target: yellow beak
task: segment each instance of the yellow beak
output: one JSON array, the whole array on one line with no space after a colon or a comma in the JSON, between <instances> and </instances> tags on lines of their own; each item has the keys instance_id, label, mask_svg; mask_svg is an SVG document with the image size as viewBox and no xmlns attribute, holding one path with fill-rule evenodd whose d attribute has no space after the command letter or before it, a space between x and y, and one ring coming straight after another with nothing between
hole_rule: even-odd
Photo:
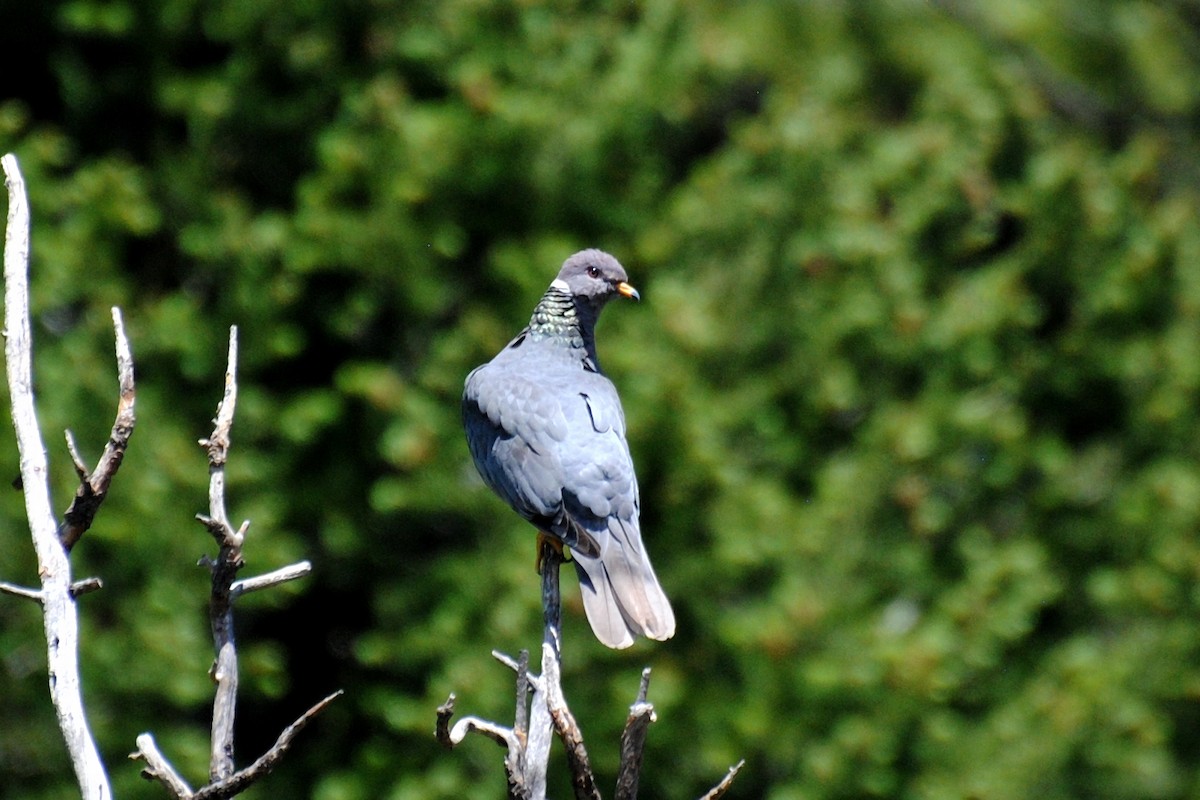
<instances>
[{"instance_id":1,"label":"yellow beak","mask_svg":"<svg viewBox=\"0 0 1200 800\"><path fill-rule=\"evenodd\" d=\"M623 296L631 298L636 301L640 301L640 294L632 285L623 281L617 284L617 291Z\"/></svg>"}]
</instances>

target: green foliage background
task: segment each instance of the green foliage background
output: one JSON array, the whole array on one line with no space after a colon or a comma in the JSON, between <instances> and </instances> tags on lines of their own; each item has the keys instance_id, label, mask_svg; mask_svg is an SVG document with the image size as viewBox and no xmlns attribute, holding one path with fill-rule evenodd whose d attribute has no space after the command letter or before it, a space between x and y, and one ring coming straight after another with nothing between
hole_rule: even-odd
<instances>
[{"instance_id":1,"label":"green foliage background","mask_svg":"<svg viewBox=\"0 0 1200 800\"><path fill-rule=\"evenodd\" d=\"M231 515L252 520L247 575L310 557L312 579L242 601L239 763L250 763L301 710L336 687L347 691L250 798L496 798L504 792L499 749L481 739L447 754L432 739L435 706L455 690L462 711L507 720L511 678L488 654L535 646L540 634L532 533L476 480L458 425L461 379L517 331L564 257L587 245L618 255L646 299L606 312L600 351L626 402L651 552L681 622L674 640L611 653L593 641L568 578L565 686L605 786L614 777L617 738L644 664L657 710L642 780L644 797L695 798L743 756L748 763L731 796L780 799L1200 798L1200 202L1200 8L1194 1L632 2L54 0L0 8L0 150L18 153L31 192L37 385L60 509L74 488L59 430L72 427L90 458L100 453L116 403L109 306L123 307L137 362L139 427L110 499L74 557L78 574L103 576L106 589L82 601L86 700L120 799L162 797L124 757L147 729L196 784L206 771L210 649L198 557L213 546L192 515L205 509L204 436L220 395L228 325L241 327L241 393L230 472ZM31 604L0 597L0 796L66 798L75 792L47 696L40 616ZM18 491L0 494L0 580L37 581ZM16 477L16 446L3 426L0 473ZM556 759L555 795L569 795Z\"/></svg>"}]
</instances>

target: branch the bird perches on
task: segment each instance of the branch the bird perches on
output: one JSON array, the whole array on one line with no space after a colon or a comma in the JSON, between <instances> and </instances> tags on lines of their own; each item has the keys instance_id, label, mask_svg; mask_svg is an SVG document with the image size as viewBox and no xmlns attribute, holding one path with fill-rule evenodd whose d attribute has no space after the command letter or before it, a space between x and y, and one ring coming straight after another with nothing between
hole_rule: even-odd
<instances>
[{"instance_id":1,"label":"branch the bird perches on","mask_svg":"<svg viewBox=\"0 0 1200 800\"><path fill-rule=\"evenodd\" d=\"M436 737L447 749L457 747L471 731L482 735L507 748L504 762L510 800L545 800L550 747L554 734L563 742L575 800L602 800L580 729L567 704L561 685L561 600L559 573L564 556L546 540L541 551L544 627L541 675L529 673L529 652L522 650L517 660L493 650L492 656L516 672L516 712L512 728L468 715L449 725L455 711L456 697L453 692L437 710ZM647 728L656 718L653 706L647 699L651 669L645 668L621 738L620 763L613 800L634 800L637 795ZM744 764L742 760L700 800L716 800L723 796Z\"/></svg>"}]
</instances>

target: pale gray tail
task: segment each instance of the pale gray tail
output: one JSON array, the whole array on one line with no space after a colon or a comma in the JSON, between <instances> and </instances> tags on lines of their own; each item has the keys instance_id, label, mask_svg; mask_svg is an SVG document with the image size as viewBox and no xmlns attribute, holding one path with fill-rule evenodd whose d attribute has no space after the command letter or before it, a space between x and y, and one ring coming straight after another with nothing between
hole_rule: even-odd
<instances>
[{"instance_id":1,"label":"pale gray tail","mask_svg":"<svg viewBox=\"0 0 1200 800\"><path fill-rule=\"evenodd\" d=\"M675 618L671 606L660 585L637 535L630 541L620 541L627 534L619 520L610 520L614 535L601 538L601 551L598 556L589 556L573 550L572 555L580 582L585 611L595 635L606 646L619 649L630 646L638 634L658 641L670 638L675 633Z\"/></svg>"}]
</instances>

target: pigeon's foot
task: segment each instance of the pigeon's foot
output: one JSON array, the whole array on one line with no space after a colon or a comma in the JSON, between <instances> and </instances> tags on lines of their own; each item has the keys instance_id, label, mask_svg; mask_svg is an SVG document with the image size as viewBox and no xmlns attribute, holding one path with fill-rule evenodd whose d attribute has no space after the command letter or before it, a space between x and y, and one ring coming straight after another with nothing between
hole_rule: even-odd
<instances>
[{"instance_id":1,"label":"pigeon's foot","mask_svg":"<svg viewBox=\"0 0 1200 800\"><path fill-rule=\"evenodd\" d=\"M538 575L542 575L544 556L546 547L552 548L558 555L560 562L567 562L569 559L567 557L564 543L558 538L539 530L537 538L537 544L535 569Z\"/></svg>"}]
</instances>

